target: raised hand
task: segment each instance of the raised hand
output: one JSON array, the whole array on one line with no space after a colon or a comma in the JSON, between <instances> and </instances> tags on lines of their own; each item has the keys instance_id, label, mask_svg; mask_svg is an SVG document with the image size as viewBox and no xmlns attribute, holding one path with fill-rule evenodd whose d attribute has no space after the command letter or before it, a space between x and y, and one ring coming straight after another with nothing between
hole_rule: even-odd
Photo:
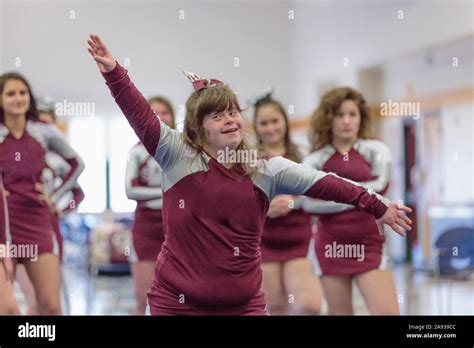
<instances>
[{"instance_id":1,"label":"raised hand","mask_svg":"<svg viewBox=\"0 0 474 348\"><path fill-rule=\"evenodd\" d=\"M405 236L405 233L402 228L407 230L411 230L411 226L412 221L403 213L413 211L408 207L392 202L389 206L385 214L381 218L376 220L380 233L383 233L383 224L386 224L391 227L394 231L402 236Z\"/></svg>"},{"instance_id":2,"label":"raised hand","mask_svg":"<svg viewBox=\"0 0 474 348\"><path fill-rule=\"evenodd\" d=\"M114 58L103 42L98 36L94 34L90 34L90 38L87 42L89 45L88 50L96 62L101 72L108 72L113 70L116 66L116 62Z\"/></svg>"}]
</instances>

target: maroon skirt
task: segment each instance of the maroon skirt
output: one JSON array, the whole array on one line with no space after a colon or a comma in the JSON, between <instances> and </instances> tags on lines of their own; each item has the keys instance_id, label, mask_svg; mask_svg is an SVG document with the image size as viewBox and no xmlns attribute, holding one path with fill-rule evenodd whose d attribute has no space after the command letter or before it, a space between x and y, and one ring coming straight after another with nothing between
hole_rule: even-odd
<instances>
[{"instance_id":1,"label":"maroon skirt","mask_svg":"<svg viewBox=\"0 0 474 348\"><path fill-rule=\"evenodd\" d=\"M299 210L291 211L287 216L272 219L267 218L265 223L261 246L262 262L285 262L299 258L304 258L308 255L310 241L312 236L311 219L311 215Z\"/></svg>"},{"instance_id":2,"label":"maroon skirt","mask_svg":"<svg viewBox=\"0 0 474 348\"><path fill-rule=\"evenodd\" d=\"M134 248L139 261L155 261L161 249L164 239L163 222L161 210L147 208L145 207L137 207L135 214L135 218L132 232Z\"/></svg>"},{"instance_id":3,"label":"maroon skirt","mask_svg":"<svg viewBox=\"0 0 474 348\"><path fill-rule=\"evenodd\" d=\"M385 238L384 234L379 233L374 217L367 213L356 210L352 210L344 213L321 215L318 218L315 242L316 261L319 275L354 275L377 269L384 269L388 266L386 261L388 256L386 255L384 246Z\"/></svg>"},{"instance_id":4,"label":"maroon skirt","mask_svg":"<svg viewBox=\"0 0 474 348\"><path fill-rule=\"evenodd\" d=\"M6 243L5 222L5 211L7 211L9 220L9 225L11 236L11 246L17 250L17 254L14 258L19 262L29 259L35 260L39 255L46 253L53 253L54 249L54 230L50 210L46 203L38 202L30 200L27 201L10 190L10 194L7 198L7 207L4 206L3 199L0 199L0 243Z\"/></svg>"}]
</instances>

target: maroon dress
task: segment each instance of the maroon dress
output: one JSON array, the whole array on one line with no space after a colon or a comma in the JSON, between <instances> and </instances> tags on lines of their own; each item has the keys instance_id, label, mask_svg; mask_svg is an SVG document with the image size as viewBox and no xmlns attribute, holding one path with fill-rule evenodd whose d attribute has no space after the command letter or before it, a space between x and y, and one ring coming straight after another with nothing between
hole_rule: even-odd
<instances>
[{"instance_id":1,"label":"maroon dress","mask_svg":"<svg viewBox=\"0 0 474 348\"><path fill-rule=\"evenodd\" d=\"M2 176L4 188L9 194L4 205L4 199L0 200L0 243L8 242L17 246L16 250L31 248L36 255L19 255L17 261L21 262L25 258L35 257L44 253L52 253L55 247L53 222L48 204L40 199L35 185L41 182L42 171L46 166L45 158L47 151L55 152L65 159L70 165L70 169L61 185L55 189L51 196L53 203L57 202L65 193L74 187L78 177L84 167L82 160L72 148L65 141L57 128L53 125L28 120L23 134L19 139L15 139L4 124L0 123L0 171Z\"/></svg>"}]
</instances>

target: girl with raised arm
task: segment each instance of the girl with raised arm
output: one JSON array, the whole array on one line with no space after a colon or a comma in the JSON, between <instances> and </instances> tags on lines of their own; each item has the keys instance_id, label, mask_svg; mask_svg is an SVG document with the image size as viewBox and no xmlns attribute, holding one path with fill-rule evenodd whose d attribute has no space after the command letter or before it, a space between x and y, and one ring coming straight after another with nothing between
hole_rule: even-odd
<instances>
[{"instance_id":1,"label":"girl with raised arm","mask_svg":"<svg viewBox=\"0 0 474 348\"><path fill-rule=\"evenodd\" d=\"M163 171L163 215L165 238L156 266L155 276L148 294L151 313L157 315L265 315L265 301L261 287L260 246L262 231L270 201L278 194L305 195L316 198L350 204L375 216L382 223L389 224L394 230L403 235L402 227L409 229L410 220L401 213L410 209L404 206L398 206L352 182L289 160L279 156L250 163L234 163L236 156L221 156L223 151L250 151L244 139L244 121L236 95L230 88L218 80L202 79L195 74L187 74L195 89L186 102L186 112L183 135L169 127L157 117L145 99L130 80L126 70L117 63L101 39L95 34L88 41L90 53L98 65L114 98L148 152L155 158Z\"/></svg>"}]
</instances>

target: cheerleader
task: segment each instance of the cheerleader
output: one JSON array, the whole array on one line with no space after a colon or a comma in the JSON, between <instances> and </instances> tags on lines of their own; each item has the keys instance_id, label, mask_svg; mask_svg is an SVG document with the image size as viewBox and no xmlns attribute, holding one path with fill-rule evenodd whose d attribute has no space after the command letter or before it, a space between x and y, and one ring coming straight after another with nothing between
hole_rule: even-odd
<instances>
[{"instance_id":1,"label":"cheerleader","mask_svg":"<svg viewBox=\"0 0 474 348\"><path fill-rule=\"evenodd\" d=\"M311 215L300 209L291 209L296 197L281 194L271 201L264 227L261 246L263 279L262 286L267 304L267 309L270 315L284 315L290 312L297 315L319 315L322 297L322 290L318 278L313 275L310 261L307 257L312 234L311 223ZM259 150L267 157L282 156L298 163L302 162L302 157L295 144L291 141L289 123L286 113L282 105L268 94L255 102L254 119L254 126Z\"/></svg>"},{"instance_id":2,"label":"cheerleader","mask_svg":"<svg viewBox=\"0 0 474 348\"><path fill-rule=\"evenodd\" d=\"M144 315L147 303L146 293L153 279L156 258L164 241L163 223L161 210L162 206L161 170L154 158L150 156L144 146L139 142L130 149L126 170L126 194L128 198L137 201L134 223L132 233L135 258L133 261L132 270L135 286L136 308L135 315ZM148 100L149 105L165 124L174 129L174 113L170 102L165 97L157 96Z\"/></svg>"},{"instance_id":3,"label":"cheerleader","mask_svg":"<svg viewBox=\"0 0 474 348\"><path fill-rule=\"evenodd\" d=\"M265 302L261 286L260 248L261 236L270 201L278 194L302 195L354 205L378 218L380 223L387 223L403 235L402 227L409 228L410 220L401 213L410 209L393 203L346 180L291 161L279 156L255 162L237 161L234 153L245 154L250 150L244 137L244 121L235 93L227 86L215 79L201 79L196 74L186 73L195 90L187 100L183 135L172 129L159 119L129 78L126 70L118 64L97 35L90 35L89 51L99 67L114 98L148 152L156 159L163 172L163 219L165 240L157 260L155 276L148 292L148 300L152 315L266 315ZM233 151L234 156L222 158L222 152Z\"/></svg>"},{"instance_id":4,"label":"cheerleader","mask_svg":"<svg viewBox=\"0 0 474 348\"><path fill-rule=\"evenodd\" d=\"M2 195L0 223L2 230L0 234L0 246L17 252L11 259L8 255L1 255L4 267L0 267L0 288L7 292L5 297L0 295L0 310L4 313L17 313L18 308L10 295L11 291L13 271L17 263L23 264L33 285L40 315L53 315L61 313L59 296L60 284L59 258L54 252L56 248L50 209L66 192L72 189L84 166L80 157L65 141L55 126L39 122L35 101L30 86L24 77L16 73L8 73L0 76L0 170L2 174ZM49 197L45 196L41 182L42 171L46 165L46 151L54 151L68 162L70 169L63 182ZM18 253L21 249L25 253Z\"/></svg>"},{"instance_id":5,"label":"cheerleader","mask_svg":"<svg viewBox=\"0 0 474 348\"><path fill-rule=\"evenodd\" d=\"M389 260L386 252L384 232L380 232L373 215L356 209L351 205L320 201L304 198L301 203L305 210L318 214L315 249L316 253L316 268L321 280L328 304L329 314L342 315L353 315L352 298L352 283L354 279L366 302L370 313L380 315L399 315L396 292L392 273L389 269ZM370 113L363 96L352 88L337 88L327 93L312 116L311 123L313 152L303 162L315 169L334 173L340 176L357 182L367 189L382 194L386 193L390 177L390 155L387 147L383 142L370 138Z\"/></svg>"},{"instance_id":6,"label":"cheerleader","mask_svg":"<svg viewBox=\"0 0 474 348\"><path fill-rule=\"evenodd\" d=\"M59 255L60 264L63 261L64 239L60 229L60 218L75 210L85 197L81 187L76 183L75 187L66 193L57 201L55 205L51 205L51 219L57 250L54 251ZM42 185L37 185L50 202L50 197L56 188L60 186L70 171L70 165L60 156L53 152L47 152L45 159L46 161L46 166L43 170L42 175ZM25 298L27 306L27 315L39 315L37 307L36 298L33 286L22 264L18 264L16 270L16 279L20 286ZM39 108L38 113L38 117L41 122L52 124L56 124L57 119L53 108ZM66 288L64 282L64 277L62 277L62 282L64 293ZM68 299L67 294L64 298Z\"/></svg>"},{"instance_id":7,"label":"cheerleader","mask_svg":"<svg viewBox=\"0 0 474 348\"><path fill-rule=\"evenodd\" d=\"M60 218L68 214L77 209L79 205L85 198L84 192L76 181L70 191L64 193L52 208L51 211L55 237L58 243L58 253L61 263L63 259L64 243L64 239L60 229ZM71 168L70 164L59 155L53 152L46 153L46 166L42 173L43 191L47 197L51 197L55 190L66 180ZM38 115L41 122L57 125L57 118L54 109L49 108L39 109Z\"/></svg>"}]
</instances>

